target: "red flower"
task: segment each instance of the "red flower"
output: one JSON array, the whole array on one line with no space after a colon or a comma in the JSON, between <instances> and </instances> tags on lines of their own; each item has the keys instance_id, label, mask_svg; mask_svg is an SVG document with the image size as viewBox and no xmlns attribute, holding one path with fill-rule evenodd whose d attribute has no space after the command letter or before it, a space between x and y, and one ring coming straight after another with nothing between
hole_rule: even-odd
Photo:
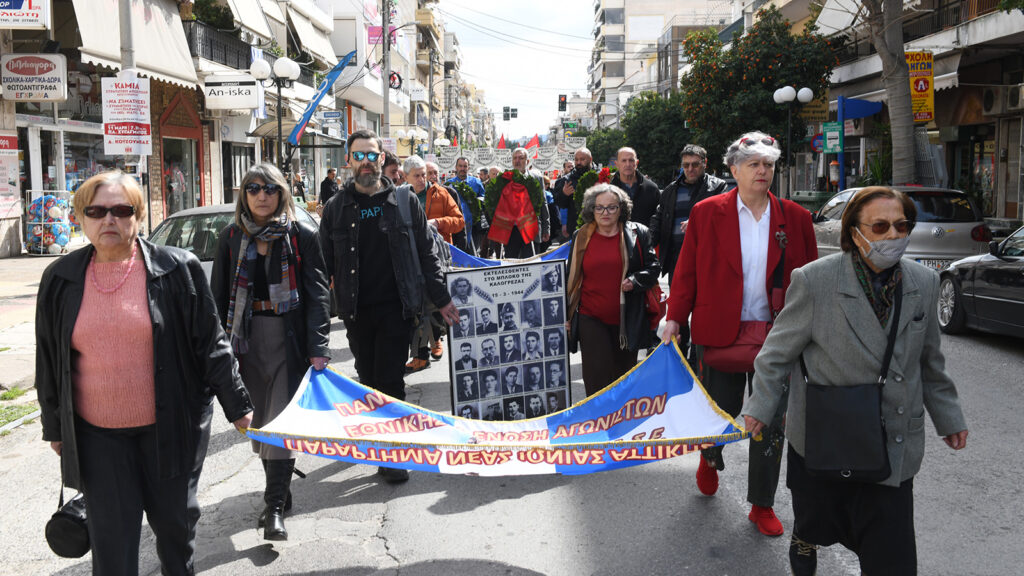
<instances>
[{"instance_id":1,"label":"red flower","mask_svg":"<svg viewBox=\"0 0 1024 576\"><path fill-rule=\"evenodd\" d=\"M609 183L611 178L610 175L610 170L607 166L599 171L598 178L598 183Z\"/></svg>"},{"instance_id":2,"label":"red flower","mask_svg":"<svg viewBox=\"0 0 1024 576\"><path fill-rule=\"evenodd\" d=\"M505 179L510 181L513 180L513 172L510 170L508 170L503 173L502 177Z\"/></svg>"}]
</instances>

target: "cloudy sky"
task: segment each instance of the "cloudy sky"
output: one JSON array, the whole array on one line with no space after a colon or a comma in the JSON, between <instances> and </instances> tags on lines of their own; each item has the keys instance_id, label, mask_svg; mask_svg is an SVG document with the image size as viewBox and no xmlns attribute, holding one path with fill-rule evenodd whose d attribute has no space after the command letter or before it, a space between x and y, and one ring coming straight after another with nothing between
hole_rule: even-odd
<instances>
[{"instance_id":1,"label":"cloudy sky","mask_svg":"<svg viewBox=\"0 0 1024 576\"><path fill-rule=\"evenodd\" d=\"M559 93L571 96L574 91L586 96L587 74L593 44L594 0L520 0L493 2L462 0L441 0L437 6L447 30L456 33L462 49L463 60L461 70L465 81L484 89L487 105L495 114L497 132L513 138L531 137L536 133L544 134L557 118L557 100ZM503 106L518 108L518 118L509 122L502 121Z\"/></svg>"}]
</instances>

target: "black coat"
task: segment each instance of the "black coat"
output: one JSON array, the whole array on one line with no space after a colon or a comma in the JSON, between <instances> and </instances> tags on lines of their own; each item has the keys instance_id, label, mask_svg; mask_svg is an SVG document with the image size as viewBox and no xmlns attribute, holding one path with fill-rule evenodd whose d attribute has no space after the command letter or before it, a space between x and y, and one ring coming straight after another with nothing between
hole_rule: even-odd
<instances>
[{"instance_id":1,"label":"black coat","mask_svg":"<svg viewBox=\"0 0 1024 576\"><path fill-rule=\"evenodd\" d=\"M561 224L567 227L568 236L572 236L577 227L578 215L573 196L566 196L563 190L565 185L569 180L570 175L576 174L576 170L559 178L555 182L553 186L552 193L554 199L554 203L559 209L568 209L567 220ZM584 172L592 170L597 170L597 166L592 164L590 168ZM576 182L583 173L579 173L575 177Z\"/></svg>"},{"instance_id":2,"label":"black coat","mask_svg":"<svg viewBox=\"0 0 1024 576\"><path fill-rule=\"evenodd\" d=\"M233 422L253 410L239 374L229 341L217 320L217 308L197 257L185 250L156 246L140 239L140 252L145 263L150 316L153 323L154 376L158 462L161 479L192 471L197 456L209 439L213 396L217 397L228 420ZM62 441L64 482L71 488L81 489L80 467L74 421L71 338L82 302L87 267L95 249L90 246L72 252L51 264L44 273L40 284L36 314L36 387L40 406L44 441Z\"/></svg>"},{"instance_id":3,"label":"black coat","mask_svg":"<svg viewBox=\"0 0 1024 576\"><path fill-rule=\"evenodd\" d=\"M338 192L338 186L336 181L332 178L327 177L320 183L320 195L319 202L321 205L325 204L330 198Z\"/></svg>"},{"instance_id":4,"label":"black coat","mask_svg":"<svg viewBox=\"0 0 1024 576\"><path fill-rule=\"evenodd\" d=\"M659 248L659 256L662 272L671 278L679 252L672 250L672 238L677 212L683 209L682 216L688 216L694 205L703 200L728 191L729 187L727 182L715 176L705 173L699 185L691 195L689 205L684 207L676 207L677 188L685 181L685 174L680 175L678 179L667 186L661 193L661 199L656 211L650 222L650 231Z\"/></svg>"},{"instance_id":5,"label":"black coat","mask_svg":"<svg viewBox=\"0 0 1024 576\"><path fill-rule=\"evenodd\" d=\"M308 222L293 221L291 233L297 240L298 273L296 279L299 292L299 305L283 314L286 327L286 361L288 373L289 393L294 394L310 364L309 357L329 357L330 311L330 292L318 229ZM236 224L231 224L221 232L213 267L211 283L222 327L226 327L230 295L234 289L234 275L243 233Z\"/></svg>"},{"instance_id":6,"label":"black coat","mask_svg":"<svg viewBox=\"0 0 1024 576\"><path fill-rule=\"evenodd\" d=\"M655 182L638 171L636 175L639 181L639 185L635 195L631 196L632 208L630 220L647 226L651 226L651 221L655 214L659 205L661 191ZM629 193L628 187L622 183L619 174L615 173L610 183Z\"/></svg>"}]
</instances>

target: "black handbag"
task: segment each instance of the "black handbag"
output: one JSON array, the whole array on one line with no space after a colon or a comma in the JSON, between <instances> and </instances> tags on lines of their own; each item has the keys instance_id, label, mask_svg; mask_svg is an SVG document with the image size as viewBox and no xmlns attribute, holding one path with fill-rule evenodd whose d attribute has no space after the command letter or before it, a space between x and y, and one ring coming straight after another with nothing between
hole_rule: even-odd
<instances>
[{"instance_id":1,"label":"black handbag","mask_svg":"<svg viewBox=\"0 0 1024 576\"><path fill-rule=\"evenodd\" d=\"M85 555L91 547L87 526L86 513L86 504L83 494L79 493L64 503L63 464L62 469L62 482L58 508L47 523L45 529L45 536L50 549L59 556L66 558L79 558Z\"/></svg>"},{"instance_id":2,"label":"black handbag","mask_svg":"<svg viewBox=\"0 0 1024 576\"><path fill-rule=\"evenodd\" d=\"M810 476L843 481L872 483L884 480L890 476L891 472L887 449L885 424L881 406L882 394L892 357L901 308L902 292L897 289L894 310L881 372L877 382L845 386L827 386L809 383L804 358L800 354L800 364L806 386L805 427L805 468Z\"/></svg>"}]
</instances>

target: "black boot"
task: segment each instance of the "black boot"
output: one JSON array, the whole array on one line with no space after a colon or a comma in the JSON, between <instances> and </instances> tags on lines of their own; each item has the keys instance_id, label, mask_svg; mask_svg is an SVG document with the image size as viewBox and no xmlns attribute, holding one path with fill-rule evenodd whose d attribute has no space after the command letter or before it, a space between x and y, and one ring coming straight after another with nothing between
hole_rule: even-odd
<instances>
[{"instance_id":1,"label":"black boot","mask_svg":"<svg viewBox=\"0 0 1024 576\"><path fill-rule=\"evenodd\" d=\"M290 491L290 484L289 487L283 511L288 513L292 508L293 503L291 489ZM258 518L258 528L263 528L265 525L265 520L267 511L265 507ZM266 475L268 466L267 464L269 461L265 459L260 459ZM302 478L306 476L297 470L293 471Z\"/></svg>"},{"instance_id":2,"label":"black boot","mask_svg":"<svg viewBox=\"0 0 1024 576\"><path fill-rule=\"evenodd\" d=\"M264 512L265 520L264 539L274 541L284 541L289 538L284 523L284 512L295 460L290 458L289 460L270 460L266 461L267 468L265 498L266 508Z\"/></svg>"},{"instance_id":3,"label":"black boot","mask_svg":"<svg viewBox=\"0 0 1024 576\"><path fill-rule=\"evenodd\" d=\"M795 535L792 534L789 553L791 572L794 576L815 576L817 564L817 550L818 546L808 543L802 540Z\"/></svg>"}]
</instances>

